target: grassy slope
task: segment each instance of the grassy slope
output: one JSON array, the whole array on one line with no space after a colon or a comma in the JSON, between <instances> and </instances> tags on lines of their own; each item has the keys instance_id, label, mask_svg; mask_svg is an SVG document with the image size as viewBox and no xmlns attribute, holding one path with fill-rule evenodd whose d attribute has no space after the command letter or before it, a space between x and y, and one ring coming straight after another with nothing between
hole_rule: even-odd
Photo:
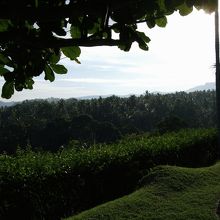
<instances>
[{"instance_id":1,"label":"grassy slope","mask_svg":"<svg viewBox=\"0 0 220 220\"><path fill-rule=\"evenodd\" d=\"M142 179L142 187L132 194L96 207L92 209L81 213L80 214L67 219L69 220L96 220L100 219L105 220L145 219L156 220L172 220L176 219L181 220L201 220L201 219L205 220L218 219L215 213L217 202L220 198L220 162L213 166L206 168L185 168L170 166L161 166L152 170L151 174Z\"/></svg>"}]
</instances>

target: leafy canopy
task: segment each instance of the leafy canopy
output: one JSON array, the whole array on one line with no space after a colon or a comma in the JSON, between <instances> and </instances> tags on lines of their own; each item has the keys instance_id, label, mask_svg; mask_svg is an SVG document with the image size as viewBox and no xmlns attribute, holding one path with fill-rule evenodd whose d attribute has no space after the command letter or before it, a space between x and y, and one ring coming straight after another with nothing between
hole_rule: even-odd
<instances>
[{"instance_id":1,"label":"leafy canopy","mask_svg":"<svg viewBox=\"0 0 220 220\"><path fill-rule=\"evenodd\" d=\"M67 69L59 63L62 54L77 63L80 63L79 58L81 52L80 46L117 46L122 50L129 51L133 42L137 42L140 48L147 51L150 40L143 32L138 31L138 23L146 23L149 28L153 28L154 26L165 27L167 23L167 16L177 11L183 16L187 15L193 11L193 6L199 9L203 9L209 13L214 11L217 4L217 0L27 0L23 1L1 0L0 5L1 10L0 17L0 76L4 77L5 83L2 88L2 98L9 98L13 95L14 89L18 91L25 89L32 89L34 82L33 78L43 73L45 80L54 81L55 74L67 74ZM117 32L117 36L112 34Z\"/></svg>"}]
</instances>

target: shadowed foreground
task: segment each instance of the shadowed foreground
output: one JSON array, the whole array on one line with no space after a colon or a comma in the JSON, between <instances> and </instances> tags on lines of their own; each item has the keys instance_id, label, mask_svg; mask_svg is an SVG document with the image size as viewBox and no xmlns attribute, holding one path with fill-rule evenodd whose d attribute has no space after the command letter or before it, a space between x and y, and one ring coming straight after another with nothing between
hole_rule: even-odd
<instances>
[{"instance_id":1,"label":"shadowed foreground","mask_svg":"<svg viewBox=\"0 0 220 220\"><path fill-rule=\"evenodd\" d=\"M216 213L216 209L218 201L220 198L220 162L215 165L207 168L186 168L171 166L162 166L154 168L150 174L141 180L141 188L129 195L96 207L92 209L81 213L80 214L67 219L70 220L96 220L100 219L107 220L133 219L166 220L172 220L176 219L181 220L193 220L191 219L200 220L211 220L218 219Z\"/></svg>"}]
</instances>

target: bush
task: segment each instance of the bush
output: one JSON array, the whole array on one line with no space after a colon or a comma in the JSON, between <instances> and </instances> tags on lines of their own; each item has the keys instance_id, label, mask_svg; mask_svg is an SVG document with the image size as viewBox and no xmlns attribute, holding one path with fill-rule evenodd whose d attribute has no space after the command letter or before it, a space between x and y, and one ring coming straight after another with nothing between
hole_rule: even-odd
<instances>
[{"instance_id":1,"label":"bush","mask_svg":"<svg viewBox=\"0 0 220 220\"><path fill-rule=\"evenodd\" d=\"M193 167L205 166L214 162L217 158L216 130L212 129L198 129L196 130L184 130L177 133L171 133L156 137L150 137L146 135L139 136L133 139L129 138L116 144L108 145L97 145L87 149L72 149L64 150L54 154L50 153L35 153L31 151L21 152L13 157L5 155L0 156L0 219L13 219L14 216L19 219L59 219L62 217L71 215L105 201L130 193L135 187L140 178L152 167L159 164L169 164Z\"/></svg>"}]
</instances>

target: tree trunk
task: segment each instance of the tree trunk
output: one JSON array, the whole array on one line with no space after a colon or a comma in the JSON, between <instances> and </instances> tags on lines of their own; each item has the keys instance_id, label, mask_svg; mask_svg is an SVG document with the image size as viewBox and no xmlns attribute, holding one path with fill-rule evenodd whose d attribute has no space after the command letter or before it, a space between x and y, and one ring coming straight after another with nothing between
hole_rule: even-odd
<instances>
[{"instance_id":1,"label":"tree trunk","mask_svg":"<svg viewBox=\"0 0 220 220\"><path fill-rule=\"evenodd\" d=\"M217 7L215 13L215 46L216 64L216 102L217 120L218 138L218 158L220 155L220 72L219 55L219 18L218 5L218 1L217 3Z\"/></svg>"}]
</instances>

